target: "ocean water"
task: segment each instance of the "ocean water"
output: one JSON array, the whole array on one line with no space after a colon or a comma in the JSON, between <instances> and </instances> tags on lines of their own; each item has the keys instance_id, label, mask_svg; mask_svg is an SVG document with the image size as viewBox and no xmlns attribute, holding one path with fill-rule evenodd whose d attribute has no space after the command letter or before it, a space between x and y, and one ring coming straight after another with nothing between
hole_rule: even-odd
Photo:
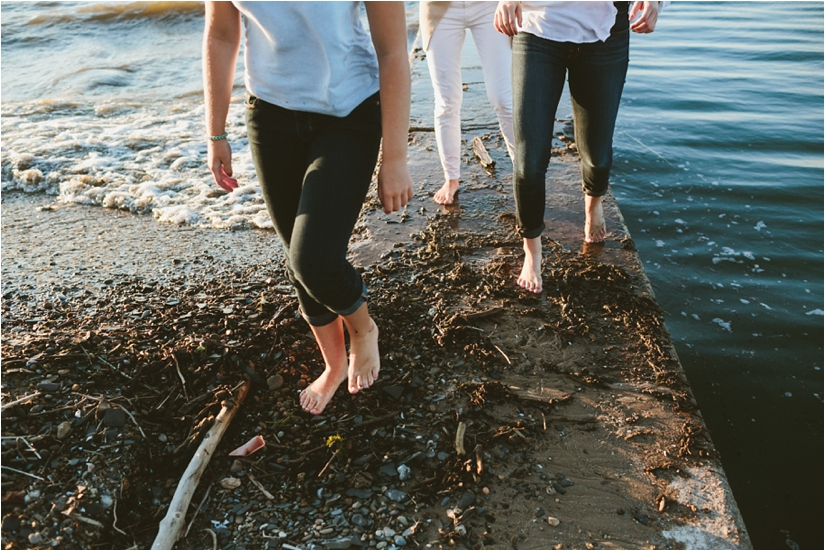
<instances>
[{"instance_id":1,"label":"ocean water","mask_svg":"<svg viewBox=\"0 0 825 551\"><path fill-rule=\"evenodd\" d=\"M756 548L823 548L823 5L819 3L674 3L662 14L655 34L632 36L630 69L616 131L613 188L662 307L678 351L713 438ZM2 61L2 190L50 194L62 201L124 209L154 217L160 222L235 229L271 227L254 175L243 129L241 59L228 124L235 172L244 187L229 195L216 188L205 166L200 49L203 7L199 2L3 2L0 6ZM477 65L471 39L465 44L464 67ZM408 2L408 21L415 26L418 6ZM432 113L418 105L413 113Z\"/></svg>"}]
</instances>

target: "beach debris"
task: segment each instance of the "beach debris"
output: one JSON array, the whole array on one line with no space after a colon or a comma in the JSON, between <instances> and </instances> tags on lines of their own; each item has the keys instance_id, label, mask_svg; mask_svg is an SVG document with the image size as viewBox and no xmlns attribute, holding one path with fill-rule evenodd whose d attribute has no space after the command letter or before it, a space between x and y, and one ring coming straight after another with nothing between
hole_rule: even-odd
<instances>
[{"instance_id":1,"label":"beach debris","mask_svg":"<svg viewBox=\"0 0 825 551\"><path fill-rule=\"evenodd\" d=\"M459 457L466 455L466 451L464 447L464 437L466 429L466 424L460 421L456 430L455 442L455 446L456 452Z\"/></svg>"},{"instance_id":2,"label":"beach debris","mask_svg":"<svg viewBox=\"0 0 825 551\"><path fill-rule=\"evenodd\" d=\"M265 441L261 435L257 435L244 444L228 454L229 456L238 457L246 457L266 446Z\"/></svg>"},{"instance_id":3,"label":"beach debris","mask_svg":"<svg viewBox=\"0 0 825 551\"><path fill-rule=\"evenodd\" d=\"M229 399L223 401L221 410L215 419L214 425L210 428L189 464L178 485L165 517L160 524L158 534L152 545L152 549L172 549L182 532L187 509L194 493L214 451L250 389L251 382L247 379L240 387L236 395Z\"/></svg>"},{"instance_id":4,"label":"beach debris","mask_svg":"<svg viewBox=\"0 0 825 551\"><path fill-rule=\"evenodd\" d=\"M484 169L488 171L491 171L495 169L495 161L490 156L480 137L477 136L472 139L472 150Z\"/></svg>"}]
</instances>

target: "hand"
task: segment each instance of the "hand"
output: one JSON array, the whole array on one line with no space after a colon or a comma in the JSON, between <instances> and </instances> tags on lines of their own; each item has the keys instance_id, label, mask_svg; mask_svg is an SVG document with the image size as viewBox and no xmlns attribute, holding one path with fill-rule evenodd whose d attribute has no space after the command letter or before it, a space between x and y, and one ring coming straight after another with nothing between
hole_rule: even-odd
<instances>
[{"instance_id":1,"label":"hand","mask_svg":"<svg viewBox=\"0 0 825 551\"><path fill-rule=\"evenodd\" d=\"M378 175L378 196L386 214L400 210L413 198L413 194L412 183L406 160L391 162L382 162Z\"/></svg>"},{"instance_id":2,"label":"hand","mask_svg":"<svg viewBox=\"0 0 825 551\"><path fill-rule=\"evenodd\" d=\"M650 1L635 1L629 13L629 20L633 21L629 28L636 33L645 34L654 32L658 16L659 6L660 2ZM636 18L641 13L637 20Z\"/></svg>"},{"instance_id":3,"label":"hand","mask_svg":"<svg viewBox=\"0 0 825 551\"><path fill-rule=\"evenodd\" d=\"M508 36L514 36L519 32L519 28L522 24L522 11L521 2L511 1L503 1L498 3L494 18L494 26L496 30Z\"/></svg>"},{"instance_id":4,"label":"hand","mask_svg":"<svg viewBox=\"0 0 825 551\"><path fill-rule=\"evenodd\" d=\"M236 179L231 177L233 173L231 163L231 147L227 139L210 141L208 145L208 165L212 173L214 179L217 185L228 192L231 192L238 187L238 183Z\"/></svg>"}]
</instances>

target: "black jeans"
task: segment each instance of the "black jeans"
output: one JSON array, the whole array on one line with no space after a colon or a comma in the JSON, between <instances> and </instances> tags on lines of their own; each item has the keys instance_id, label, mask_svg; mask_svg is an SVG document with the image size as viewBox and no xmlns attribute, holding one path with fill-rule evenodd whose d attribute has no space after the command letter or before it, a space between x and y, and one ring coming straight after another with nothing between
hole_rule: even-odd
<instances>
[{"instance_id":1,"label":"black jeans","mask_svg":"<svg viewBox=\"0 0 825 551\"><path fill-rule=\"evenodd\" d=\"M303 317L313 326L322 326L332 322L340 315L350 315L366 301L366 288L359 274L346 258L348 243L369 187L377 159L381 135L381 120L379 99L377 92L343 118L281 108L253 96L248 96L246 118L249 142L256 170L271 219L286 249L286 265L290 280L296 288Z\"/></svg>"},{"instance_id":2,"label":"black jeans","mask_svg":"<svg viewBox=\"0 0 825 551\"><path fill-rule=\"evenodd\" d=\"M550 158L555 116L567 73L572 102L576 143L580 154L584 194L597 197L606 194L612 159L612 142L616 118L628 67L629 37L626 3L621 3L611 35L606 41L581 44L548 40L521 31L514 37L512 65L514 135L515 139L514 186L519 234L525 238L537 238L544 229L545 195L545 177Z\"/></svg>"}]
</instances>

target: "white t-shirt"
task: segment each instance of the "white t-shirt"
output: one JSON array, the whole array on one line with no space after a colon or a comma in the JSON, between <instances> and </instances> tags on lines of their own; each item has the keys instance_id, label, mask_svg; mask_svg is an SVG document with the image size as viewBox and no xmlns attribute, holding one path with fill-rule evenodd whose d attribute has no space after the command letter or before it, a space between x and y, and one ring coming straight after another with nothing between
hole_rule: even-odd
<instances>
[{"instance_id":1,"label":"white t-shirt","mask_svg":"<svg viewBox=\"0 0 825 551\"><path fill-rule=\"evenodd\" d=\"M573 1L555 1L551 2L522 2L522 25L519 29L539 37L559 42L588 43L606 40L610 35L610 31L615 23L617 10L612 1L595 1L591 2Z\"/></svg>"},{"instance_id":2,"label":"white t-shirt","mask_svg":"<svg viewBox=\"0 0 825 551\"><path fill-rule=\"evenodd\" d=\"M379 90L377 57L370 37L362 25L360 17L360 2L270 2L234 1L243 18L245 47L245 86L250 93L267 102L289 109L343 117Z\"/></svg>"}]
</instances>

